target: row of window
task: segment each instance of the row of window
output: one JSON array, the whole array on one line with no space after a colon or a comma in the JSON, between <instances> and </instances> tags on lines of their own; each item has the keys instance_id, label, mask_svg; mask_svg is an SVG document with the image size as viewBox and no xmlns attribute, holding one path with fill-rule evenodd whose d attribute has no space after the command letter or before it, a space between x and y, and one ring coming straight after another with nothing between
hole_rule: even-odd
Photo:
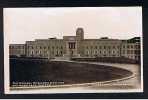
<instances>
[{"instance_id":1,"label":"row of window","mask_svg":"<svg viewBox=\"0 0 148 100\"><path fill-rule=\"evenodd\" d=\"M113 51L115 50L111 51L99 51L93 50L95 51L86 51L86 54L89 54L87 55L92 54L119 54L119 51Z\"/></svg>"},{"instance_id":2,"label":"row of window","mask_svg":"<svg viewBox=\"0 0 148 100\"><path fill-rule=\"evenodd\" d=\"M37 47L32 46L28 46L28 48L33 49L39 49L37 48L42 49L51 49L49 48L56 49L63 49L63 46L55 46L57 47L53 46L49 47L51 46L35 46Z\"/></svg>"},{"instance_id":3,"label":"row of window","mask_svg":"<svg viewBox=\"0 0 148 100\"><path fill-rule=\"evenodd\" d=\"M10 46L10 49L24 49L26 47L22 46Z\"/></svg>"},{"instance_id":4,"label":"row of window","mask_svg":"<svg viewBox=\"0 0 148 100\"><path fill-rule=\"evenodd\" d=\"M75 44L77 43L73 42L70 42L69 45L69 49L75 49Z\"/></svg>"},{"instance_id":5,"label":"row of window","mask_svg":"<svg viewBox=\"0 0 148 100\"><path fill-rule=\"evenodd\" d=\"M124 50L123 49L122 54L140 54L140 50Z\"/></svg>"},{"instance_id":6,"label":"row of window","mask_svg":"<svg viewBox=\"0 0 148 100\"><path fill-rule=\"evenodd\" d=\"M25 54L25 52L23 51L18 50L16 51L10 51L10 54Z\"/></svg>"},{"instance_id":7,"label":"row of window","mask_svg":"<svg viewBox=\"0 0 148 100\"><path fill-rule=\"evenodd\" d=\"M60 55L58 54L62 55L63 53L63 51L53 51L49 52L47 51L43 51L37 50L39 51L31 51L30 53L31 55L38 54L51 54L55 55L53 54Z\"/></svg>"},{"instance_id":8,"label":"row of window","mask_svg":"<svg viewBox=\"0 0 148 100\"><path fill-rule=\"evenodd\" d=\"M119 57L121 55L114 55L116 54L110 55L105 54L101 55L96 55L98 54L90 55L86 54L85 56L90 57L90 56L101 57Z\"/></svg>"},{"instance_id":9,"label":"row of window","mask_svg":"<svg viewBox=\"0 0 148 100\"><path fill-rule=\"evenodd\" d=\"M93 48L96 49L119 49L120 47L121 46L86 46L86 49L90 49L88 48L93 49ZM38 49L36 48L44 49L48 49L46 48L51 49L49 48L55 49L53 48L59 49L63 49L63 46L55 46L57 47L53 46L52 47L48 46L35 46L37 47L32 46L28 46L28 48L34 49L34 48ZM124 45L121 47L125 48L130 48L133 49L131 48L139 49L140 47L140 45ZM13 48L18 49L23 49L26 47L22 46L10 46L10 49L15 49ZM74 43L74 45L75 45L75 44Z\"/></svg>"},{"instance_id":10,"label":"row of window","mask_svg":"<svg viewBox=\"0 0 148 100\"><path fill-rule=\"evenodd\" d=\"M87 41L86 43L86 41L82 43L86 44L90 44L99 45L105 45L103 44L108 45L117 45L121 43L119 42L115 42L111 41L105 42L101 42L99 41L98 43L96 42Z\"/></svg>"},{"instance_id":11,"label":"row of window","mask_svg":"<svg viewBox=\"0 0 148 100\"><path fill-rule=\"evenodd\" d=\"M90 49L88 48L93 49L120 49L120 46L86 46L86 49Z\"/></svg>"},{"instance_id":12,"label":"row of window","mask_svg":"<svg viewBox=\"0 0 148 100\"><path fill-rule=\"evenodd\" d=\"M136 56L130 55L132 56L126 56L127 58L139 60L140 58L140 56Z\"/></svg>"},{"instance_id":13,"label":"row of window","mask_svg":"<svg viewBox=\"0 0 148 100\"><path fill-rule=\"evenodd\" d=\"M129 48L134 49L132 48L136 49L140 49L140 45L125 45L127 46L123 45L122 47L124 48L128 48L129 50Z\"/></svg>"}]
</instances>

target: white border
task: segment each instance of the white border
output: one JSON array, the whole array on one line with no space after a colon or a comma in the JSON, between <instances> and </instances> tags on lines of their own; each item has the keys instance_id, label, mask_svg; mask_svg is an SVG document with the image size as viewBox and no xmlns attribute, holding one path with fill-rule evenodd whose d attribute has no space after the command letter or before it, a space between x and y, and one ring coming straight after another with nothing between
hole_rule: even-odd
<instances>
[{"instance_id":1,"label":"white border","mask_svg":"<svg viewBox=\"0 0 148 100\"><path fill-rule=\"evenodd\" d=\"M10 92L9 81L10 80L9 77L10 73L9 75L9 43L10 39L9 38L9 34L5 33L5 26L4 29L4 91L6 94ZM3 9L3 27L5 22L6 23L7 23L4 16L5 14L4 7Z\"/></svg>"},{"instance_id":2,"label":"white border","mask_svg":"<svg viewBox=\"0 0 148 100\"><path fill-rule=\"evenodd\" d=\"M141 67L140 65L141 69L141 88L142 92L144 92L143 87L144 87L143 84L144 86L143 79L143 37L144 39L143 34L143 16L142 18L143 14L142 14L141 14L142 19L142 33L140 33L141 35L140 40L141 38L140 44L141 42ZM141 7L141 12L142 13L142 6Z\"/></svg>"},{"instance_id":3,"label":"white border","mask_svg":"<svg viewBox=\"0 0 148 100\"><path fill-rule=\"evenodd\" d=\"M9 34L5 33L4 33L4 90L5 94L48 94L63 93L125 93L130 92L128 93L133 92L143 92L143 35L142 33L144 32L140 33L141 35L141 61L141 87L140 89L136 89L120 90L85 90L79 89L75 88L77 89L72 89L72 90L68 88L69 89L62 90L64 89L51 89L51 92L50 89L45 89L35 90L31 91L33 90L26 91L28 90L22 91L24 90L15 91L11 91L9 85L9 81L10 79L9 74L10 76L9 67L9 44L8 44L10 40L9 38ZM4 20L3 23L5 20L5 24L6 22L5 17L3 16ZM4 8L3 7L3 11L4 13ZM4 32L5 32L5 28L4 27ZM141 7L142 9L142 6L138 6ZM2 14L4 15L6 14Z\"/></svg>"}]
</instances>

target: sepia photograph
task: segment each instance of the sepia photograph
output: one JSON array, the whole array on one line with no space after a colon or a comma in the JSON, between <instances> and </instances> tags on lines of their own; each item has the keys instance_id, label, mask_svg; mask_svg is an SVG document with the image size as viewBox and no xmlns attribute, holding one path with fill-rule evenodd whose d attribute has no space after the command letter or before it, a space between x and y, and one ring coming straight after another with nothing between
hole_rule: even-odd
<instances>
[{"instance_id":1,"label":"sepia photograph","mask_svg":"<svg viewBox=\"0 0 148 100\"><path fill-rule=\"evenodd\" d=\"M137 6L133 7L48 7L16 8L3 8L4 30L4 76L5 94L43 94L47 93L51 94L60 93L120 93L143 92L143 54L142 11L142 6Z\"/></svg>"}]
</instances>

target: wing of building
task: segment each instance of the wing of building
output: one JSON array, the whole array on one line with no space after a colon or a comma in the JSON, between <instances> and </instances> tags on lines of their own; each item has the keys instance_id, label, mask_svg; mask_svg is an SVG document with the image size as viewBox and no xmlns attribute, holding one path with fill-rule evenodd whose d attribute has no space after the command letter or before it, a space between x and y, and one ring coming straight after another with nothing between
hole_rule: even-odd
<instances>
[{"instance_id":1,"label":"wing of building","mask_svg":"<svg viewBox=\"0 0 148 100\"><path fill-rule=\"evenodd\" d=\"M46 39L37 39L34 41L26 41L26 43L24 44L10 44L10 47L9 52L10 56L18 56L37 57L49 58L60 57L64 57L62 56L69 57L122 57L137 60L141 59L140 58L140 37L135 37L131 39L126 40L112 39L105 37L98 39L84 39L84 32L83 28L77 28L76 32L76 36L63 36L63 39L52 38Z\"/></svg>"}]
</instances>

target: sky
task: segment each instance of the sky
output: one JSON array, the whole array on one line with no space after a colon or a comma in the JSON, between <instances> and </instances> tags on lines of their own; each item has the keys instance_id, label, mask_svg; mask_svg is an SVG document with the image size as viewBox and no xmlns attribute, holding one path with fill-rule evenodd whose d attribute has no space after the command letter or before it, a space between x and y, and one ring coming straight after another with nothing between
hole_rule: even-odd
<instances>
[{"instance_id":1,"label":"sky","mask_svg":"<svg viewBox=\"0 0 148 100\"><path fill-rule=\"evenodd\" d=\"M59 38L62 39L64 35L65 36L75 36L77 27L82 27L84 30L84 38L87 39L91 39L89 38L96 39L102 37L107 37L115 39L128 39L137 36L142 36L142 7L55 7L57 8L51 7L47 7L49 8L4 8L4 33L7 39L11 40L8 42L13 43L25 43L25 41L31 41L37 39L47 39L53 37Z\"/></svg>"}]
</instances>

